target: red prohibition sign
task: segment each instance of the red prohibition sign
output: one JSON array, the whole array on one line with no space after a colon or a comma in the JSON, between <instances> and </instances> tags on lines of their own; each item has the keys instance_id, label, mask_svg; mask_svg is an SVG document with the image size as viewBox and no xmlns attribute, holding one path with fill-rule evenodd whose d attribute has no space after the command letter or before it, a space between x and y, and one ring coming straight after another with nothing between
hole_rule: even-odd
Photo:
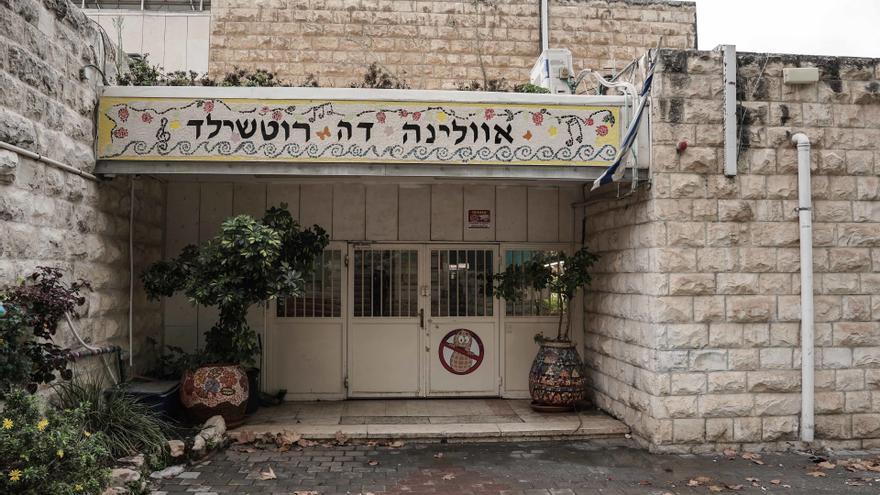
<instances>
[{"instance_id":1,"label":"red prohibition sign","mask_svg":"<svg viewBox=\"0 0 880 495\"><path fill-rule=\"evenodd\" d=\"M451 373L458 375L467 375L476 370L482 363L484 356L484 347L480 338L473 332L467 329L457 329L449 332L441 339L439 350L439 359L444 368ZM444 351L448 349L450 352L448 358Z\"/></svg>"}]
</instances>

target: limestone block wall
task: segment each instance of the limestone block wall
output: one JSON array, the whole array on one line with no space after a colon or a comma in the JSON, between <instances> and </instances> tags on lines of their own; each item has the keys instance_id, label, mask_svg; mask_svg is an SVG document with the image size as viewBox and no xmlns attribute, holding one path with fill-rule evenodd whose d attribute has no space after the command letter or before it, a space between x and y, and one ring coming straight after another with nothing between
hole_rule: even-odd
<instances>
[{"instance_id":1,"label":"limestone block wall","mask_svg":"<svg viewBox=\"0 0 880 495\"><path fill-rule=\"evenodd\" d=\"M12 285L39 265L62 267L71 277L90 279L95 285L83 311L85 318L79 321L83 336L98 344L113 343L128 348L129 246L130 182L126 179L95 182L7 151L0 151L0 286ZM87 63L103 67L112 75L115 57L112 45L102 42L98 28L67 0L20 0L16 2L0 2L0 122L0 140L91 172L95 164L93 149L94 113L101 78L90 68L85 79L79 73ZM152 178L135 181L135 219L134 246L135 270L139 272L149 261L161 258L164 215L164 187ZM140 363L147 357L143 347L147 335L159 338L162 318L157 305L147 303L138 283L135 295L135 356ZM78 347L66 327L59 329L58 343L74 348ZM95 358L89 358L80 365L97 365Z\"/></svg>"},{"instance_id":2,"label":"limestone block wall","mask_svg":"<svg viewBox=\"0 0 880 495\"><path fill-rule=\"evenodd\" d=\"M879 60L742 54L738 57L739 174L731 179L722 174L721 55L694 51L663 51L653 99L654 162L652 187L642 205L611 201L594 207L593 212L619 211L612 219L594 218L587 229L607 259L587 316L596 322L590 359L599 401L616 414L638 421L633 428L660 450L707 450L735 443L754 448L783 448L798 439L800 407L800 297L796 154L789 135L803 131L812 141L816 347L816 436L818 443L851 448L876 448L880 443L880 155L880 70ZM819 66L820 83L793 87L782 83L783 67ZM690 144L685 152L677 154L675 145L684 140ZM636 277L631 267L647 269Z\"/></svg>"},{"instance_id":3,"label":"limestone block wall","mask_svg":"<svg viewBox=\"0 0 880 495\"><path fill-rule=\"evenodd\" d=\"M503 78L513 84L528 82L530 70L540 52L540 21L538 0L218 0L213 2L209 72L216 77L230 71L234 66L275 71L283 80L301 84L308 74L314 74L323 87L348 87L353 81L360 81L367 66L375 61L416 89L455 89L457 84L477 80ZM696 48L696 12L694 3L656 0L550 0L550 46L569 48L573 54L575 70L620 68L662 39L662 46L674 48Z\"/></svg>"}]
</instances>

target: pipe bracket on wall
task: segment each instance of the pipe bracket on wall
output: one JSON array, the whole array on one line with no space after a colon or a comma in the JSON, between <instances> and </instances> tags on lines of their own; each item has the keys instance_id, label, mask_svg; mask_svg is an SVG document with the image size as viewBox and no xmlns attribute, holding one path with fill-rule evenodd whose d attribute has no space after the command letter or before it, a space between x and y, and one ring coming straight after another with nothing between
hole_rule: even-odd
<instances>
[{"instance_id":1,"label":"pipe bracket on wall","mask_svg":"<svg viewBox=\"0 0 880 495\"><path fill-rule=\"evenodd\" d=\"M736 97L737 89L737 72L736 49L735 45L722 45L718 47L722 54L724 87L723 92L724 104L723 108L724 114L723 122L724 144L724 174L728 177L733 177L737 175L738 148L737 139Z\"/></svg>"}]
</instances>

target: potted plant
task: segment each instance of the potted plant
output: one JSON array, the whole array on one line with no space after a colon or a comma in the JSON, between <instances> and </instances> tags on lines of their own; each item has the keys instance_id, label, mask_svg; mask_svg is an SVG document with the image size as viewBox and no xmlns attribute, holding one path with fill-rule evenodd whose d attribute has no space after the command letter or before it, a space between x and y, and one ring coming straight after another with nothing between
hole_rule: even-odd
<instances>
[{"instance_id":1,"label":"potted plant","mask_svg":"<svg viewBox=\"0 0 880 495\"><path fill-rule=\"evenodd\" d=\"M572 299L579 289L588 287L591 281L589 270L599 258L584 247L570 255L560 252L536 253L520 264L509 264L503 272L495 275L493 290L495 296L510 301L522 301L529 290L542 291L548 289L551 295L551 305L559 305L559 317L556 339L548 339L538 333L535 340L541 345L531 367L529 378L529 388L533 408L540 411L569 411L585 397L585 374L581 358L570 338L572 314Z\"/></svg>"},{"instance_id":2,"label":"potted plant","mask_svg":"<svg viewBox=\"0 0 880 495\"><path fill-rule=\"evenodd\" d=\"M318 225L302 230L282 202L281 207L271 207L260 220L247 215L235 216L224 221L217 236L198 246L189 245L175 258L154 263L141 276L148 297L154 300L182 291L192 303L204 306L216 306L219 310L219 319L205 335L205 345L200 359L183 373L181 388L181 401L193 420L202 421L216 414L222 415L228 424L237 425L243 420L251 389L254 399L258 396L254 371L249 379L245 366L255 370L256 358L260 351L256 334L249 326L246 318L249 308L278 297L296 296L301 293L305 277L312 271L314 261L327 245L329 236Z\"/></svg>"}]
</instances>

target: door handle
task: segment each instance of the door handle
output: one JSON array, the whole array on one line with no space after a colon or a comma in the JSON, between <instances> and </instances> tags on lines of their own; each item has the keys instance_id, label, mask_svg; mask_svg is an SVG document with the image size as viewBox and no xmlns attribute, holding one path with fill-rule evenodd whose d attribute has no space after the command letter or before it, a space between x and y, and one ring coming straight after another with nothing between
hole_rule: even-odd
<instances>
[{"instance_id":1,"label":"door handle","mask_svg":"<svg viewBox=\"0 0 880 495\"><path fill-rule=\"evenodd\" d=\"M425 328L424 321L424 309L420 309L419 312L419 318L420 324L419 322L419 327L423 329Z\"/></svg>"}]
</instances>

